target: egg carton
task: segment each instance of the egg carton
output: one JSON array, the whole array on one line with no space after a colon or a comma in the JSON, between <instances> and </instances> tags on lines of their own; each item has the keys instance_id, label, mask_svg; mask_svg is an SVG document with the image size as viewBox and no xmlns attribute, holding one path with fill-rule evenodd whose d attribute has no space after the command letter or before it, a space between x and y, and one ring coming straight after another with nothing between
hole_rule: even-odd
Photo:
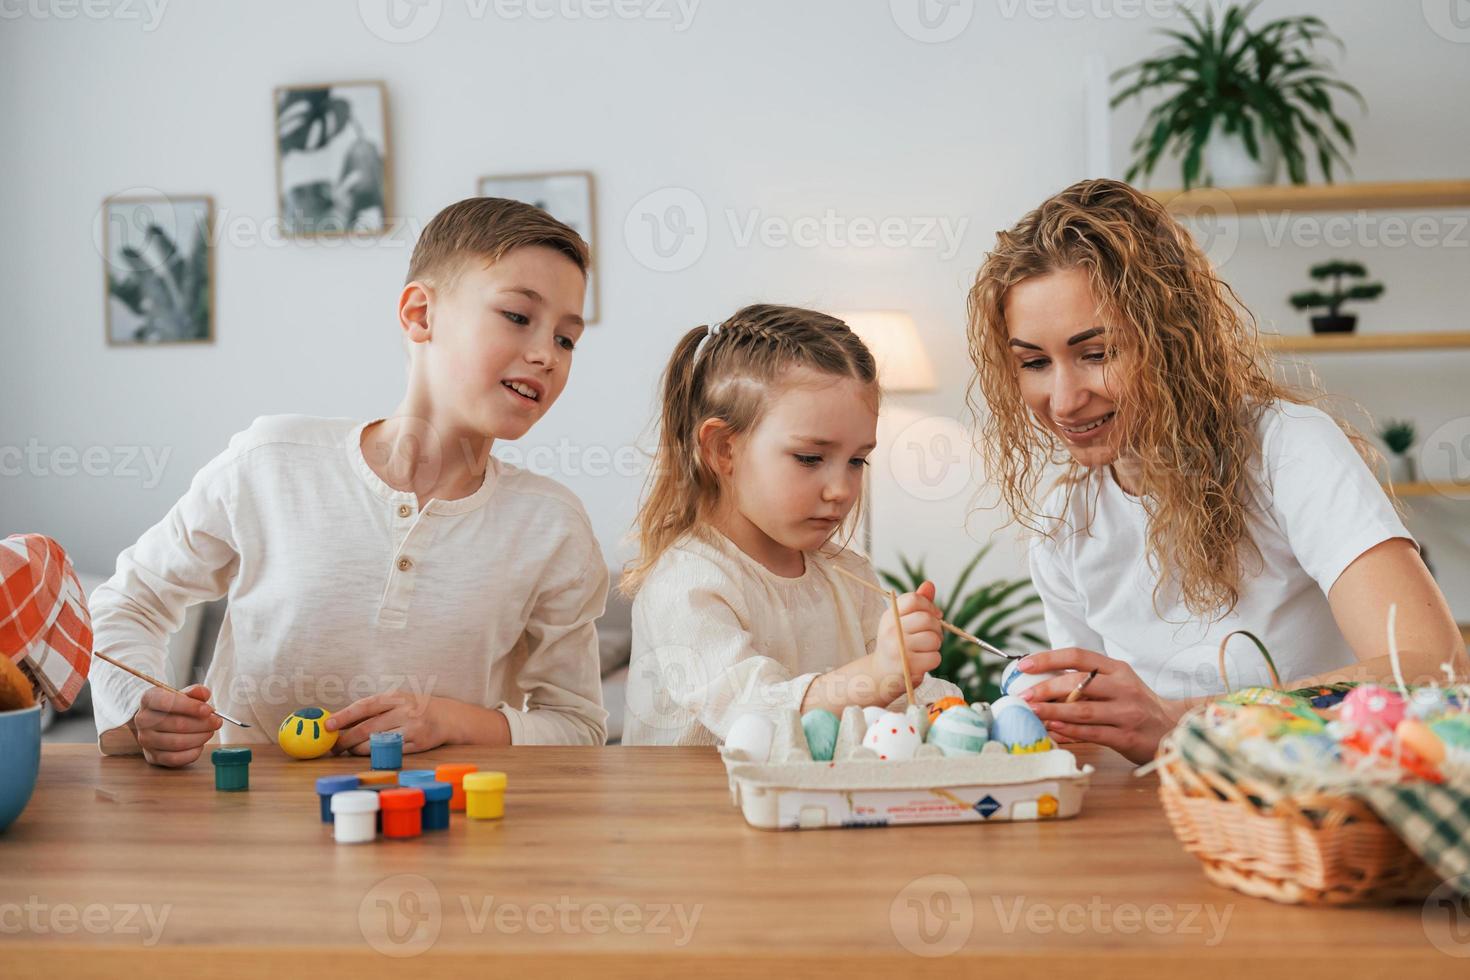
<instances>
[{"instance_id":1,"label":"egg carton","mask_svg":"<svg viewBox=\"0 0 1470 980\"><path fill-rule=\"evenodd\" d=\"M1074 754L1062 749L1011 755L1000 742L987 742L978 754L946 755L935 745L925 744L907 761L882 760L861 742L867 726L861 709L849 706L842 716L832 762L813 760L797 711L778 713L769 759L756 762L744 750L722 746L719 750L727 772L732 801L752 827L770 830L811 829L945 823L982 823L1069 818L1079 814L1093 769L1089 764L1079 768ZM921 733L928 728L927 717L922 708L910 707L905 716Z\"/></svg>"}]
</instances>

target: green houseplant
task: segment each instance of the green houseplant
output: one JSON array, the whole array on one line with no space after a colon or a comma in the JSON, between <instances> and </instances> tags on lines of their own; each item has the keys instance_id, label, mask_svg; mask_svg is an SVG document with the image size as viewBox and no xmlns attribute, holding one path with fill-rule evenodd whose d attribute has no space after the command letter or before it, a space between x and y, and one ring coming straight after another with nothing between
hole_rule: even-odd
<instances>
[{"instance_id":1,"label":"green houseplant","mask_svg":"<svg viewBox=\"0 0 1470 980\"><path fill-rule=\"evenodd\" d=\"M1208 5L1201 15L1181 4L1179 9L1189 22L1191 31L1162 30L1179 44L1113 73L1113 80L1125 82L1110 103L1115 107L1132 97L1158 93L1163 100L1152 108L1132 146L1135 158L1125 178L1151 175L1166 150L1180 156L1185 189L1200 183L1222 186L1273 182L1278 157L1284 160L1292 183L1306 183L1308 154L1313 152L1327 182L1332 182L1334 161L1347 162L1341 148L1354 149L1352 128L1338 115L1332 99L1334 91L1348 94L1364 105L1358 90L1333 76L1333 67L1315 54L1319 40L1343 46L1319 18L1312 16L1279 17L1253 30L1246 22L1261 0L1244 5L1232 4L1219 14Z\"/></svg>"},{"instance_id":2,"label":"green houseplant","mask_svg":"<svg viewBox=\"0 0 1470 980\"><path fill-rule=\"evenodd\" d=\"M1414 423L1408 420L1387 420L1379 435L1390 452L1395 463L1395 472L1391 474L1394 482L1414 482L1417 478L1415 462L1410 452L1414 445L1416 437L1416 429Z\"/></svg>"},{"instance_id":3,"label":"green houseplant","mask_svg":"<svg viewBox=\"0 0 1470 980\"><path fill-rule=\"evenodd\" d=\"M1041 600L1032 590L1030 578L997 580L965 592L966 585L975 569L993 546L987 543L968 563L960 573L951 592L938 594L935 599L944 620L1003 650L1011 650L1022 640L1043 648L1047 639L1027 627L1043 619L1038 607ZM998 680L1005 661L984 653L972 643L946 631L942 638L940 666L930 675L956 683L968 702L993 701L1000 696ZM889 586L902 592L913 592L928 578L923 562L913 563L900 554L903 575L880 570L880 576Z\"/></svg>"},{"instance_id":4,"label":"green houseplant","mask_svg":"<svg viewBox=\"0 0 1470 980\"><path fill-rule=\"evenodd\" d=\"M1288 299L1296 310L1326 309L1327 314L1310 317L1313 333L1342 333L1354 331L1357 320L1356 314L1343 314L1340 309L1345 302L1374 300L1383 294L1385 287L1380 283L1360 283L1343 286L1343 280L1367 278L1367 270L1361 263L1335 260L1310 267L1309 276L1318 281L1332 280L1331 291L1310 290L1293 294Z\"/></svg>"}]
</instances>

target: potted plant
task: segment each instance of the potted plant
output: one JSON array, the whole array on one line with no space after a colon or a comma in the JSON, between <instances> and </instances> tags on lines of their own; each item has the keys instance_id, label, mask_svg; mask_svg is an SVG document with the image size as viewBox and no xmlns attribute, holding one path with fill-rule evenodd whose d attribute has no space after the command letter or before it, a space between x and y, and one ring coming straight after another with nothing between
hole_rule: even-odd
<instances>
[{"instance_id":1,"label":"potted plant","mask_svg":"<svg viewBox=\"0 0 1470 980\"><path fill-rule=\"evenodd\" d=\"M1332 290L1326 293L1314 290L1292 294L1288 300L1296 310L1326 309L1328 314L1311 317L1311 327L1314 333L1342 333L1354 331L1357 315L1341 313L1342 304L1351 300L1364 301L1373 300L1382 295L1385 287L1380 283L1359 283L1344 287L1343 279L1362 279L1367 277L1367 270L1361 263L1335 260L1310 267L1309 276L1318 281L1332 279Z\"/></svg>"},{"instance_id":2,"label":"potted plant","mask_svg":"<svg viewBox=\"0 0 1470 980\"><path fill-rule=\"evenodd\" d=\"M1390 480L1395 484L1416 482L1417 476L1415 462L1410 452L1414 445L1416 436L1416 430L1413 422L1408 420L1388 420L1379 434L1391 454Z\"/></svg>"},{"instance_id":3,"label":"potted plant","mask_svg":"<svg viewBox=\"0 0 1470 980\"><path fill-rule=\"evenodd\" d=\"M1032 591L1030 578L998 580L965 593L964 588L975 568L993 546L985 545L961 571L947 600L942 593L935 598L944 620L1003 650L1012 651L1021 640L1040 648L1047 645L1046 639L1026 627L1041 620L1043 616L1035 609L1041 598ZM930 675L955 683L969 702L994 701L1000 696L998 679L1006 661L984 653L975 645L946 631L942 637L940 665ZM904 592L913 592L927 579L922 561L914 565L900 554L903 576L880 570L880 577L894 588Z\"/></svg>"},{"instance_id":4,"label":"potted plant","mask_svg":"<svg viewBox=\"0 0 1470 980\"><path fill-rule=\"evenodd\" d=\"M1237 186L1273 183L1282 158L1293 184L1306 183L1308 153L1314 154L1327 182L1332 182L1334 160L1348 165L1341 148L1354 149L1352 130L1333 107L1333 91L1347 93L1364 105L1358 90L1333 76L1333 66L1316 56L1317 41L1342 44L1317 16L1281 17L1253 30L1245 23L1261 0L1244 5L1230 4L1221 15L1208 5L1201 15L1180 4L1190 31L1162 30L1179 44L1112 74L1115 81L1128 80L1110 102L1114 107L1133 97L1158 92L1164 99L1150 111L1132 147L1135 157L1125 179L1151 175L1166 149L1181 157L1183 185Z\"/></svg>"}]
</instances>

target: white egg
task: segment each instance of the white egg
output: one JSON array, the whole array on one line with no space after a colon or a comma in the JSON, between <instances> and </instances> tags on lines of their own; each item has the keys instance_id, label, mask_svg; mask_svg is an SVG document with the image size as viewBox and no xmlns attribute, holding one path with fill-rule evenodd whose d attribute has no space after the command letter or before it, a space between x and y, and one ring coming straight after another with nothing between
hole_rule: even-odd
<instances>
[{"instance_id":1,"label":"white egg","mask_svg":"<svg viewBox=\"0 0 1470 980\"><path fill-rule=\"evenodd\" d=\"M1063 676L1064 671L1046 671L1038 673L1024 673L1019 670L1019 660L1010 662L1004 670L999 685L1003 695L1019 695L1021 692L1051 679Z\"/></svg>"},{"instance_id":2,"label":"white egg","mask_svg":"<svg viewBox=\"0 0 1470 980\"><path fill-rule=\"evenodd\" d=\"M891 761L904 761L912 758L923 741L918 728L901 712L885 712L870 726L863 740L863 745L877 753L880 759Z\"/></svg>"},{"instance_id":3,"label":"white egg","mask_svg":"<svg viewBox=\"0 0 1470 980\"><path fill-rule=\"evenodd\" d=\"M764 763L769 759L774 738L774 723L766 716L759 713L747 713L742 715L733 723L725 741L726 749L742 751L749 760L758 763Z\"/></svg>"},{"instance_id":4,"label":"white egg","mask_svg":"<svg viewBox=\"0 0 1470 980\"><path fill-rule=\"evenodd\" d=\"M865 730L870 729L877 720L884 714L884 710L880 707L876 706L867 706L862 709L862 712L865 725Z\"/></svg>"}]
</instances>

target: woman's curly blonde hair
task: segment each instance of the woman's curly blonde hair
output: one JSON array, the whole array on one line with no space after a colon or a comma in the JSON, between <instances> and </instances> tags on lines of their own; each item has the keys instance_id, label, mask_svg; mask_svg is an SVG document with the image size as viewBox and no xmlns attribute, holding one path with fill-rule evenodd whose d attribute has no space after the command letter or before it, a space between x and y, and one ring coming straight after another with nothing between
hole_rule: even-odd
<instances>
[{"instance_id":1,"label":"woman's curly blonde hair","mask_svg":"<svg viewBox=\"0 0 1470 980\"><path fill-rule=\"evenodd\" d=\"M1258 489L1252 483L1260 451L1257 426L1262 412L1275 400L1303 404L1322 400L1313 383L1294 388L1277 381L1255 321L1189 234L1155 200L1116 180L1079 181L1047 200L998 237L969 291L968 341L977 372L968 397L979 423L978 447L1014 521L1041 534L1055 530L1054 515L1040 514L1038 490L1048 464L1066 464L1061 481L1073 493L1086 486L1085 474L1043 422L1033 417L1022 398L1005 316L1006 294L1018 282L1072 268L1085 272L1107 328L1108 366L1118 393L1119 453L1137 460L1148 518L1147 557L1159 580L1154 598L1171 581L1190 614L1213 617L1232 611L1239 599L1244 567L1261 556L1249 532L1250 509ZM1339 424L1372 468L1381 457L1354 428L1338 418ZM979 392L989 412L980 412Z\"/></svg>"}]
</instances>

